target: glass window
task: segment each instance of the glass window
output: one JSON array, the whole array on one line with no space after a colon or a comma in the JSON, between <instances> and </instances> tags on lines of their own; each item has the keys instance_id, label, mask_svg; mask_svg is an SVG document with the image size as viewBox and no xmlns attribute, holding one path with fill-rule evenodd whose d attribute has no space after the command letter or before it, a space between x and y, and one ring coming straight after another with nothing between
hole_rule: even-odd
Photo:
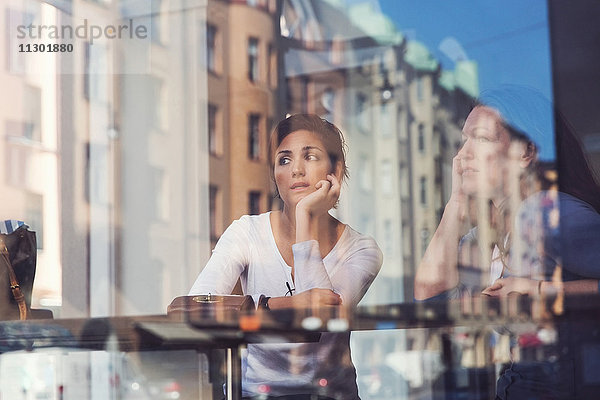
<instances>
[{"instance_id":1,"label":"glass window","mask_svg":"<svg viewBox=\"0 0 600 400\"><path fill-rule=\"evenodd\" d=\"M206 38L207 43L206 54L206 63L208 70L212 72L216 72L217 70L217 42L216 35L217 37L217 29L215 25L207 25Z\"/></svg>"},{"instance_id":2,"label":"glass window","mask_svg":"<svg viewBox=\"0 0 600 400\"><path fill-rule=\"evenodd\" d=\"M359 159L358 174L359 183L360 187L363 191L369 191L373 188L372 166L372 162L370 158L366 155L361 155Z\"/></svg>"},{"instance_id":3,"label":"glass window","mask_svg":"<svg viewBox=\"0 0 600 400\"><path fill-rule=\"evenodd\" d=\"M248 54L248 79L252 82L257 82L259 79L259 60L258 39L254 38L250 38L248 41L247 56Z\"/></svg>"},{"instance_id":4,"label":"glass window","mask_svg":"<svg viewBox=\"0 0 600 400\"><path fill-rule=\"evenodd\" d=\"M324 116L322 117L331 122L335 121L334 120L335 98L335 91L331 88L327 87L323 92L321 100L321 104L325 110Z\"/></svg>"},{"instance_id":5,"label":"glass window","mask_svg":"<svg viewBox=\"0 0 600 400\"><path fill-rule=\"evenodd\" d=\"M423 101L424 99L424 90L425 92L424 85L424 81L423 77L420 76L416 78L416 92L417 100L419 101Z\"/></svg>"},{"instance_id":6,"label":"glass window","mask_svg":"<svg viewBox=\"0 0 600 400\"><path fill-rule=\"evenodd\" d=\"M211 104L209 104L208 109L208 130L209 150L212 155L219 155L219 141L217 125L218 113L218 106Z\"/></svg>"},{"instance_id":7,"label":"glass window","mask_svg":"<svg viewBox=\"0 0 600 400\"><path fill-rule=\"evenodd\" d=\"M392 111L392 105L388 102L384 102L380 104L381 110L381 114L380 131L381 136L385 138L389 138L393 136L394 128L395 127L393 122L394 116Z\"/></svg>"},{"instance_id":8,"label":"glass window","mask_svg":"<svg viewBox=\"0 0 600 400\"><path fill-rule=\"evenodd\" d=\"M393 194L393 177L392 164L390 160L381 160L381 183L382 191L384 195L389 196Z\"/></svg>"},{"instance_id":9,"label":"glass window","mask_svg":"<svg viewBox=\"0 0 600 400\"><path fill-rule=\"evenodd\" d=\"M260 120L260 115L256 114L250 114L248 118L248 154L250 159L257 160L260 156L260 126L259 128Z\"/></svg>"},{"instance_id":10,"label":"glass window","mask_svg":"<svg viewBox=\"0 0 600 400\"><path fill-rule=\"evenodd\" d=\"M425 128L423 124L419 124L418 127L418 148L419 152L424 153L425 151L425 142L426 144L425 135Z\"/></svg>"},{"instance_id":11,"label":"glass window","mask_svg":"<svg viewBox=\"0 0 600 400\"><path fill-rule=\"evenodd\" d=\"M368 104L368 100L366 95L362 93L358 93L356 96L356 116L358 123L359 127L363 133L368 133L369 121L368 108L367 110Z\"/></svg>"},{"instance_id":12,"label":"glass window","mask_svg":"<svg viewBox=\"0 0 600 400\"><path fill-rule=\"evenodd\" d=\"M259 214L261 209L260 205L261 197L261 193L257 191L252 191L249 193L248 200L248 213L251 215L255 215Z\"/></svg>"},{"instance_id":13,"label":"glass window","mask_svg":"<svg viewBox=\"0 0 600 400\"><path fill-rule=\"evenodd\" d=\"M333 321L321 320L320 330L351 330L353 369L340 369L349 352L330 357L319 365L336 377L357 375L357 394L339 395L331 389L354 387L351 380L307 382L302 388L330 398L393 399L432 398L493 398L507 364L518 377L556 372L561 378L535 385L549 392L554 383L577 389L564 398L593 398L598 390L596 326L568 319L586 312L569 308L578 302L568 287L586 288L586 307L596 308L599 249L595 225L600 211L600 113L596 112L600 90L600 3L587 1L417 2L406 0L209 0L205 1L129 0L29 0L0 2L0 89L0 219L24 220L38 236L37 266L31 306L52 309L56 321L98 322L89 318L138 317L162 315L174 297L187 294L227 228L247 223L246 215L283 209L301 187L278 193L267 154L271 130L288 115L310 113L334 122L344 135L343 147L349 175L342 185L338 204L326 212L361 234L370 235L382 252L383 263L374 280L357 290L359 305L339 313ZM167 350L150 363L146 353L131 358L141 373L129 379L119 364L125 352L99 350L89 357L93 364L61 371L92 371L80 398L140 397L145 390L175 398L201 398L206 391L223 396L219 355L203 358L193 348L186 364ZM496 97L517 111L497 124L494 115L479 115L493 127L502 126L501 141L470 128L472 104L485 103L485 96L498 88L511 95ZM444 242L460 254L450 258L439 246L441 218L452 219L453 161L458 154L474 157L460 157L463 218L450 224L462 230ZM529 330L513 329L512 297L498 300L466 294L483 292L499 278L520 283L518 322ZM0 398L23 398L22 388L11 384L32 380L29 360L0 375ZM286 292L286 268L281 270L280 288L258 293L252 285L251 269L240 268L241 285L229 282L218 291L277 297ZM439 288L455 291L456 276L465 293L459 306L428 302ZM531 108L512 89L534 88L539 104ZM14 355L0 350L0 366L6 367L12 356L37 357L39 351ZM314 375L314 370L287 374L286 385ZM58 397L52 393L28 387L29 398ZM279 394L281 388L262 386L256 397ZM526 140L533 142L524 158L515 157ZM303 351L281 358L306 361ZM444 265L446 271L427 271L423 265ZM98 348L118 348L112 337ZM533 364L541 368L523 373L518 367ZM425 252L439 261L422 263ZM103 379L117 370L120 379ZM330 250L335 234L321 250ZM336 251L345 252L343 237ZM543 391L538 397L560 397ZM575 345L569 332L578 331Z\"/></svg>"}]
</instances>

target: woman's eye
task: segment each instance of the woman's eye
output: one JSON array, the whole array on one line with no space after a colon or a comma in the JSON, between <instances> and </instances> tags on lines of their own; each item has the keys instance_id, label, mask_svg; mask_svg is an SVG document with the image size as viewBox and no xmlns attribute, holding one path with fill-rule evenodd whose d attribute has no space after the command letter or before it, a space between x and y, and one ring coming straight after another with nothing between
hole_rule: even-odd
<instances>
[{"instance_id":1,"label":"woman's eye","mask_svg":"<svg viewBox=\"0 0 600 400\"><path fill-rule=\"evenodd\" d=\"M306 157L307 160L314 161L318 160L318 157L316 155L312 154L308 154Z\"/></svg>"},{"instance_id":2,"label":"woman's eye","mask_svg":"<svg viewBox=\"0 0 600 400\"><path fill-rule=\"evenodd\" d=\"M288 157L283 157L279 159L279 165L284 165L289 164L290 160Z\"/></svg>"},{"instance_id":3,"label":"woman's eye","mask_svg":"<svg viewBox=\"0 0 600 400\"><path fill-rule=\"evenodd\" d=\"M480 136L481 137L477 137L476 140L479 143L488 143L492 141L490 139L486 137Z\"/></svg>"}]
</instances>

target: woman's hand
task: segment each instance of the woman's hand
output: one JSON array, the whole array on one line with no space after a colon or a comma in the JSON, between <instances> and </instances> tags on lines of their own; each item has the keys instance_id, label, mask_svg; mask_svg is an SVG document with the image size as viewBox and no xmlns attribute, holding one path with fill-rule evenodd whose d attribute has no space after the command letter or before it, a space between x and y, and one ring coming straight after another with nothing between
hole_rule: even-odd
<instances>
[{"instance_id":1,"label":"woman's hand","mask_svg":"<svg viewBox=\"0 0 600 400\"><path fill-rule=\"evenodd\" d=\"M296 213L300 212L304 212L313 217L317 217L328 212L335 204L339 198L341 186L339 181L336 176L332 174L328 174L325 180L321 180L315 184L316 191L308 195L298 202L296 209Z\"/></svg>"},{"instance_id":2,"label":"woman's hand","mask_svg":"<svg viewBox=\"0 0 600 400\"><path fill-rule=\"evenodd\" d=\"M498 278L493 284L482 291L482 294L494 297L502 297L513 293L533 295L537 295L540 281L526 278L516 277L509 277L507 278Z\"/></svg>"},{"instance_id":3,"label":"woman's hand","mask_svg":"<svg viewBox=\"0 0 600 400\"><path fill-rule=\"evenodd\" d=\"M457 155L453 158L452 175L452 192L448 203L445 207L454 207L459 221L464 221L468 214L468 201L467 196L464 192L462 186L462 175L463 171L461 165L461 155Z\"/></svg>"},{"instance_id":4,"label":"woman's hand","mask_svg":"<svg viewBox=\"0 0 600 400\"><path fill-rule=\"evenodd\" d=\"M291 298L293 307L299 308L303 308L325 306L336 306L342 304L342 300L339 294L336 293L329 289L314 288L294 295Z\"/></svg>"},{"instance_id":5,"label":"woman's hand","mask_svg":"<svg viewBox=\"0 0 600 400\"><path fill-rule=\"evenodd\" d=\"M296 206L296 241L297 243L318 238L318 231L316 222L320 216L325 215L335 204L339 198L341 185L336 176L332 174L327 174L327 180L321 180L315 184L316 191L301 199Z\"/></svg>"}]
</instances>

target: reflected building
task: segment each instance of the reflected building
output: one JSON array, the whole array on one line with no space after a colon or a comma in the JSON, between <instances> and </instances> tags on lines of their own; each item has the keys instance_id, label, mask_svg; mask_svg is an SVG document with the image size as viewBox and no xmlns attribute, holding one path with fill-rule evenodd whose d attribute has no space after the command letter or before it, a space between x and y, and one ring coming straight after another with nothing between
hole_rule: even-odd
<instances>
[{"instance_id":1,"label":"reflected building","mask_svg":"<svg viewBox=\"0 0 600 400\"><path fill-rule=\"evenodd\" d=\"M258 214L271 209L274 196L267 159L268 139L274 123L282 117L283 109L278 94L279 84L278 59L280 54L277 49L279 29L276 1L237 1L209 0L207 4L206 47L206 64L209 102L207 110L210 189L209 190L211 249L225 228L234 220L245 214Z\"/></svg>"},{"instance_id":2,"label":"reflected building","mask_svg":"<svg viewBox=\"0 0 600 400\"><path fill-rule=\"evenodd\" d=\"M15 35L7 35L4 45L0 82L4 94L0 102L0 203L0 220L15 219L24 221L37 232L38 252L37 278L33 298L33 306L49 307L59 306L61 302L61 244L59 218L56 212L60 199L59 180L61 154L60 135L56 119L60 114L56 99L60 94L60 80L58 74L59 56L55 54L44 54L43 62L25 53L20 53ZM3 17L0 23L0 29L4 32L16 32L16 26L30 24L35 21L51 24L58 22L59 14L55 9L45 4L8 2L0 7Z\"/></svg>"}]
</instances>

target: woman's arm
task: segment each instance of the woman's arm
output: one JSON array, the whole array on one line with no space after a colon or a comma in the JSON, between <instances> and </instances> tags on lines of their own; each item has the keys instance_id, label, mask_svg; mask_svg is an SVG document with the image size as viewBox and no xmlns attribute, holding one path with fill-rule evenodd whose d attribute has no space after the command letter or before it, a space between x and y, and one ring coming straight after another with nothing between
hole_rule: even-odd
<instances>
[{"instance_id":1,"label":"woman's arm","mask_svg":"<svg viewBox=\"0 0 600 400\"><path fill-rule=\"evenodd\" d=\"M298 243L293 246L296 294L290 297L283 297L273 298L269 300L270 309L283 308L343 305L347 307L355 307L362 298L375 278L381 267L383 260L382 254L374 239L365 236L361 236L351 242L347 249L338 249L344 252L343 258L329 276L322 259L318 242L314 240Z\"/></svg>"},{"instance_id":2,"label":"woman's arm","mask_svg":"<svg viewBox=\"0 0 600 400\"><path fill-rule=\"evenodd\" d=\"M233 222L222 235L216 245L208 262L197 278L189 292L190 295L197 294L218 294L227 295L231 293L238 279L246 267L249 263L248 256L249 252L247 235L248 229L247 222L244 217Z\"/></svg>"},{"instance_id":3,"label":"woman's arm","mask_svg":"<svg viewBox=\"0 0 600 400\"><path fill-rule=\"evenodd\" d=\"M549 296L561 294L569 295L598 293L599 287L599 280L595 279L584 279L562 282L544 281L518 277L498 278L493 284L482 291L483 294L495 297L500 297L508 295L512 293L526 294L534 296Z\"/></svg>"},{"instance_id":4,"label":"woman's arm","mask_svg":"<svg viewBox=\"0 0 600 400\"><path fill-rule=\"evenodd\" d=\"M457 286L459 282L458 269L458 248L462 227L466 212L466 199L461 190L460 161L456 156L453 160L453 190L450 200L446 206L440 223L434 234L416 271L414 285L414 296L416 300L425 300Z\"/></svg>"}]
</instances>

